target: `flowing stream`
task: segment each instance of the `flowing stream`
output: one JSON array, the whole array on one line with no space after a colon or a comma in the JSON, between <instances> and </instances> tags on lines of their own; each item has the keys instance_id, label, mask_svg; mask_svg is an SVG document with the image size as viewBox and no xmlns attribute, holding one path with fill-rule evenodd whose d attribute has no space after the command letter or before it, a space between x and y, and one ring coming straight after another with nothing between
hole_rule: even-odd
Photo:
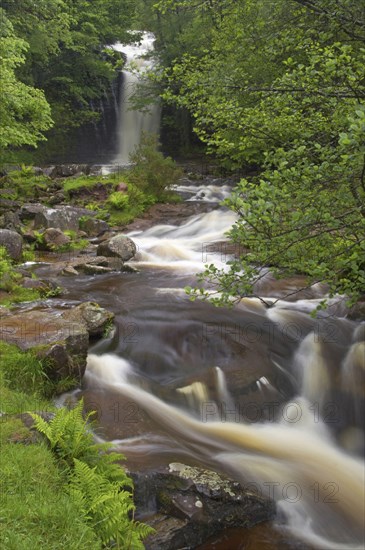
<instances>
[{"instance_id":1,"label":"flowing stream","mask_svg":"<svg viewBox=\"0 0 365 550\"><path fill-rule=\"evenodd\" d=\"M194 284L195 274L208 262L224 267L231 256L224 234L235 220L235 214L216 205L227 191L226 186L211 182L206 187L206 196L211 202L212 210L186 219L181 225L156 225L148 230L129 233L139 248L132 264L139 272L90 277L62 278L59 283L68 288L70 300L91 299L116 312L115 332L91 349L80 396L84 397L87 408L97 410L100 424L99 438L115 442L115 447L127 456L129 467L149 470L178 461L207 467L225 473L278 502L278 529L288 531L288 540L304 539L307 548L352 549L363 548L364 493L364 419L364 325L341 317L341 308L330 307L316 318L310 316L324 292L319 286L295 301L282 298L269 309L258 299L245 299L232 309L218 308L199 300L192 303L184 293L183 286ZM260 292L267 302L291 292L297 281L276 282L267 274L261 283ZM191 187L190 200L198 200L200 191ZM226 548L240 548L229 544Z\"/></svg>"}]
</instances>

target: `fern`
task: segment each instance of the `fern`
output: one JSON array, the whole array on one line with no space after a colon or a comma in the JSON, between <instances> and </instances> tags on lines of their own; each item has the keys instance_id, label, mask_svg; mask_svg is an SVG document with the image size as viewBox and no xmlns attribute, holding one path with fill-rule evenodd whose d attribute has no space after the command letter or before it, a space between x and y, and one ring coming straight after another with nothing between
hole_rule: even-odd
<instances>
[{"instance_id":1,"label":"fern","mask_svg":"<svg viewBox=\"0 0 365 550\"><path fill-rule=\"evenodd\" d=\"M70 410L64 408L58 409L53 419L48 423L38 414L30 413L34 419L36 429L48 439L51 448L57 457L66 465L70 481L69 489L70 495L76 502L86 521L90 522L93 528L105 546L111 545L116 548L125 550L130 549L137 550L145 548L141 540L153 532L153 528L133 520L133 516L135 508L132 497L132 493L124 488L133 489L133 482L122 467L117 463L125 458L121 453L110 452L110 443L94 444L88 422L93 413L83 416L83 400Z\"/></svg>"},{"instance_id":2,"label":"fern","mask_svg":"<svg viewBox=\"0 0 365 550\"><path fill-rule=\"evenodd\" d=\"M73 409L69 410L65 408L59 408L53 419L48 423L43 420L38 414L31 413L34 420L36 429L46 436L53 451L71 467L73 466L73 459L76 458L82 459L86 458L89 453L95 453L93 442L93 437L88 427L87 422L92 413L83 418L83 401L81 400Z\"/></svg>"},{"instance_id":3,"label":"fern","mask_svg":"<svg viewBox=\"0 0 365 550\"><path fill-rule=\"evenodd\" d=\"M115 544L117 548L122 548L144 549L141 540L155 530L130 518L135 509L130 491L121 491L119 482L113 482L97 471L97 467L92 468L83 462L75 459L75 465L70 484L70 495L78 502L84 516L92 525L104 545Z\"/></svg>"}]
</instances>

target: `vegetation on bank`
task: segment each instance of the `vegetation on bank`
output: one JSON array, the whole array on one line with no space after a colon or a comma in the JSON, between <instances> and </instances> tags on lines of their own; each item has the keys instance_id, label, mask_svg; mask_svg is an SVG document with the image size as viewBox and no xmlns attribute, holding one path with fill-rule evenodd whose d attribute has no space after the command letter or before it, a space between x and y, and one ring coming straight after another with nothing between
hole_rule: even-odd
<instances>
[{"instance_id":1,"label":"vegetation on bank","mask_svg":"<svg viewBox=\"0 0 365 550\"><path fill-rule=\"evenodd\" d=\"M269 265L277 277L284 277L299 272L307 275L309 285L320 281L328 284L330 295L343 294L353 303L365 289L365 32L365 13L358 0L279 0L270 3L265 0L213 0L209 2L197 2L193 0L148 0L143 3L145 14L157 35L156 49L161 68L152 77L165 101L176 109L189 113L197 136L225 167L243 171L254 168L257 176L242 179L226 204L238 214L238 221L229 234L237 250L243 251L226 274L210 265L202 276L202 290L206 280L221 293L216 303L228 303L231 297L252 295L254 282L259 280Z\"/></svg>"},{"instance_id":2,"label":"vegetation on bank","mask_svg":"<svg viewBox=\"0 0 365 550\"><path fill-rule=\"evenodd\" d=\"M10 550L27 550L31 547L68 549L127 548L144 548L141 540L151 532L150 528L133 520L133 484L119 463L123 459L121 455L109 452L109 445L95 445L89 427L90 416L83 418L81 401L73 410L57 409L47 399L50 389L45 367L33 352L22 352L15 346L0 341L0 389L1 397L0 438L0 499L2 512L0 523L0 545ZM31 411L37 428L46 438L37 437L22 421L20 415ZM42 419L46 412L49 422Z\"/></svg>"}]
</instances>

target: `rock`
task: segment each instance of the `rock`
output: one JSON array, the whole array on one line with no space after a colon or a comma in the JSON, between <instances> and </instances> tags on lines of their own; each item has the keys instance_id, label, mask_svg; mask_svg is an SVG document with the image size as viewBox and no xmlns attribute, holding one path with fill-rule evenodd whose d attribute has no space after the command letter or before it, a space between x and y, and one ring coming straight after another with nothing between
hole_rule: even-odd
<instances>
[{"instance_id":1,"label":"rock","mask_svg":"<svg viewBox=\"0 0 365 550\"><path fill-rule=\"evenodd\" d=\"M63 230L72 230L77 231L78 227L78 223L79 217L75 211L69 207L65 207L62 209L55 209L49 208L37 213L34 220L34 229L49 228L55 228Z\"/></svg>"},{"instance_id":2,"label":"rock","mask_svg":"<svg viewBox=\"0 0 365 550\"><path fill-rule=\"evenodd\" d=\"M0 198L0 213L2 213L10 211L16 211L20 209L20 203L17 201L9 199L4 198Z\"/></svg>"},{"instance_id":3,"label":"rock","mask_svg":"<svg viewBox=\"0 0 365 550\"><path fill-rule=\"evenodd\" d=\"M119 182L117 186L116 191L120 192L125 193L128 191L128 185L126 183L122 182Z\"/></svg>"},{"instance_id":4,"label":"rock","mask_svg":"<svg viewBox=\"0 0 365 550\"><path fill-rule=\"evenodd\" d=\"M92 216L97 214L89 210L67 206L61 206L53 208L46 208L36 213L34 220L34 229L47 228L55 228L63 230L70 230L77 231L79 228L79 221L80 217L85 215Z\"/></svg>"},{"instance_id":5,"label":"rock","mask_svg":"<svg viewBox=\"0 0 365 550\"><path fill-rule=\"evenodd\" d=\"M352 320L355 320L360 321L364 319L365 319L365 298L363 297L355 303L348 311L347 317Z\"/></svg>"},{"instance_id":6,"label":"rock","mask_svg":"<svg viewBox=\"0 0 365 550\"><path fill-rule=\"evenodd\" d=\"M73 377L80 381L85 371L87 354L89 342L89 336L85 323L71 323L68 319L63 319L58 312L46 310L34 310L8 316L0 320L0 339L16 345L23 350L34 349L41 359L49 360L49 367L46 374L53 380L57 380L67 377Z\"/></svg>"},{"instance_id":7,"label":"rock","mask_svg":"<svg viewBox=\"0 0 365 550\"><path fill-rule=\"evenodd\" d=\"M60 191L48 198L48 203L51 205L56 205L62 203L66 201L66 195L61 191Z\"/></svg>"},{"instance_id":8,"label":"rock","mask_svg":"<svg viewBox=\"0 0 365 550\"><path fill-rule=\"evenodd\" d=\"M163 472L131 473L135 485L134 498L138 512L143 515L149 511L155 513L146 521L158 531L144 541L146 550L174 550L178 548L195 548L209 537L228 528L251 527L258 523L272 519L275 514L275 505L273 501L252 490L253 484L246 487L215 472L172 462Z\"/></svg>"},{"instance_id":9,"label":"rock","mask_svg":"<svg viewBox=\"0 0 365 550\"><path fill-rule=\"evenodd\" d=\"M71 238L63 233L60 229L54 228L48 228L43 234L43 239L46 249L51 251L57 248L68 244L71 242Z\"/></svg>"},{"instance_id":10,"label":"rock","mask_svg":"<svg viewBox=\"0 0 365 550\"><path fill-rule=\"evenodd\" d=\"M22 221L31 220L33 220L37 214L46 210L48 209L40 203L27 203L22 205L19 216Z\"/></svg>"},{"instance_id":11,"label":"rock","mask_svg":"<svg viewBox=\"0 0 365 550\"><path fill-rule=\"evenodd\" d=\"M88 175L90 172L90 167L86 164L81 165L75 164L64 164L62 165L58 165L54 167L52 171L48 174L51 178L60 177L69 177L73 176L77 174L83 174Z\"/></svg>"},{"instance_id":12,"label":"rock","mask_svg":"<svg viewBox=\"0 0 365 550\"><path fill-rule=\"evenodd\" d=\"M94 275L110 273L114 271L112 268L110 268L102 266L88 264L84 264L80 266L79 265L79 270L88 275Z\"/></svg>"},{"instance_id":13,"label":"rock","mask_svg":"<svg viewBox=\"0 0 365 550\"><path fill-rule=\"evenodd\" d=\"M43 174L48 177L51 177L51 175L55 170L55 166L48 166L43 168Z\"/></svg>"},{"instance_id":14,"label":"rock","mask_svg":"<svg viewBox=\"0 0 365 550\"><path fill-rule=\"evenodd\" d=\"M39 290L41 293L41 295L45 295L50 292L54 291L57 287L56 284L51 281L44 280L40 279L31 279L29 273L27 278L26 278L22 281L22 285L24 288L35 289Z\"/></svg>"},{"instance_id":15,"label":"rock","mask_svg":"<svg viewBox=\"0 0 365 550\"><path fill-rule=\"evenodd\" d=\"M18 212L7 211L1 216L0 227L6 229L12 230L17 232L20 231L21 225Z\"/></svg>"},{"instance_id":16,"label":"rock","mask_svg":"<svg viewBox=\"0 0 365 550\"><path fill-rule=\"evenodd\" d=\"M0 319L11 314L11 313L10 309L4 306L0 305Z\"/></svg>"},{"instance_id":17,"label":"rock","mask_svg":"<svg viewBox=\"0 0 365 550\"><path fill-rule=\"evenodd\" d=\"M70 276L74 276L79 274L77 270L74 267L70 266L66 266L63 270L61 274L63 275Z\"/></svg>"},{"instance_id":18,"label":"rock","mask_svg":"<svg viewBox=\"0 0 365 550\"><path fill-rule=\"evenodd\" d=\"M73 324L84 324L90 336L94 337L103 335L105 330L114 318L114 314L106 309L102 308L97 304L92 302L85 302L62 314L63 319L67 320Z\"/></svg>"},{"instance_id":19,"label":"rock","mask_svg":"<svg viewBox=\"0 0 365 550\"><path fill-rule=\"evenodd\" d=\"M94 218L90 218L80 223L80 228L84 231L85 231L88 236L95 236L100 235L100 234L110 230L110 227L105 221Z\"/></svg>"},{"instance_id":20,"label":"rock","mask_svg":"<svg viewBox=\"0 0 365 550\"><path fill-rule=\"evenodd\" d=\"M23 241L21 236L16 232L11 230L5 229L0 229L0 246L5 247L9 255L12 259L16 261L20 260L22 253L22 249Z\"/></svg>"},{"instance_id":21,"label":"rock","mask_svg":"<svg viewBox=\"0 0 365 550\"><path fill-rule=\"evenodd\" d=\"M107 241L100 243L97 249L97 255L100 256L100 255L109 257L112 256L121 258L123 261L127 261L131 259L137 253L137 248L134 242L128 237L122 234L118 234Z\"/></svg>"},{"instance_id":22,"label":"rock","mask_svg":"<svg viewBox=\"0 0 365 550\"><path fill-rule=\"evenodd\" d=\"M13 344L24 350L33 349L41 359L46 360L49 364L47 374L52 380L59 380L66 377L73 377L80 382L85 370L90 336L95 337L102 336L105 330L114 318L114 314L91 302L86 302L69 310L61 312L56 310L32 310L13 315L1 315L0 320L0 339Z\"/></svg>"}]
</instances>

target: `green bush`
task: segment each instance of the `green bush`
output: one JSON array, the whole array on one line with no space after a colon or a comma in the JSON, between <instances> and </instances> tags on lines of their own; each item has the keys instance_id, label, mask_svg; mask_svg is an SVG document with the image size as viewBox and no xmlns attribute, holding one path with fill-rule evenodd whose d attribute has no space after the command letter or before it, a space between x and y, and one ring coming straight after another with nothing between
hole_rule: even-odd
<instances>
[{"instance_id":1,"label":"green bush","mask_svg":"<svg viewBox=\"0 0 365 550\"><path fill-rule=\"evenodd\" d=\"M182 171L170 157L164 157L162 153L158 151L158 141L156 135L143 133L140 144L136 148L135 152L130 155L130 159L133 164L133 166L128 173L128 180L145 193L153 195L159 200L164 197L166 191L171 185L175 184L182 174Z\"/></svg>"},{"instance_id":2,"label":"green bush","mask_svg":"<svg viewBox=\"0 0 365 550\"><path fill-rule=\"evenodd\" d=\"M114 208L118 210L123 210L128 208L129 206L129 199L128 195L119 191L115 191L109 195L107 202Z\"/></svg>"}]
</instances>

